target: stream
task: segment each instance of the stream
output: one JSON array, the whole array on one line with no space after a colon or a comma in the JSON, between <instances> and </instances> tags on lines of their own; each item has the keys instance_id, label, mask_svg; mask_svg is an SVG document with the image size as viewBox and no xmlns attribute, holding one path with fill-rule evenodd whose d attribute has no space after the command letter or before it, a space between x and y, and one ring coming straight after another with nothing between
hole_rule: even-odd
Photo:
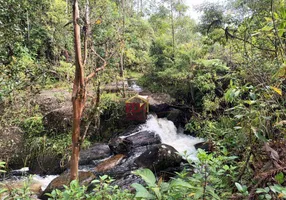
<instances>
[{"instance_id":1,"label":"stream","mask_svg":"<svg viewBox=\"0 0 286 200\"><path fill-rule=\"evenodd\" d=\"M194 161L197 160L195 144L205 141L203 139L194 137L187 135L183 134L183 128L179 128L177 129L173 122L164 118L159 118L154 114L149 114L147 120L144 124L139 125L137 131L127 136L119 136L122 138L137 134L143 131L147 131L152 132L159 136L162 144L166 144L173 147L181 154L184 159L190 159ZM38 175L30 175L30 183L41 187L41 191L44 191L45 189L52 180L58 176L56 175L51 175L42 177ZM28 180L27 176L13 176L10 179L1 182L9 186L15 186L15 188L19 188L24 182ZM129 88L131 88L138 93L142 91L142 88L135 83L137 82L132 82ZM27 168L23 168L23 175L26 171L27 174ZM80 166L81 169L85 168L85 166ZM18 169L18 175L21 173Z\"/></svg>"},{"instance_id":2,"label":"stream","mask_svg":"<svg viewBox=\"0 0 286 200\"><path fill-rule=\"evenodd\" d=\"M167 144L173 147L186 159L196 160L197 159L196 154L196 149L194 145L196 144L204 141L203 139L183 134L183 128L181 128L177 129L173 122L164 118L157 118L157 116L153 115L149 115L147 120L145 124L141 125L141 130L151 131L156 133L161 138L161 142L165 144Z\"/></svg>"},{"instance_id":3,"label":"stream","mask_svg":"<svg viewBox=\"0 0 286 200\"><path fill-rule=\"evenodd\" d=\"M173 122L164 118L159 118L154 114L149 114L147 118L147 121L139 127L138 131L127 136L135 135L143 131L147 131L156 133L160 138L162 143L165 144L169 145L173 147L182 155L184 159L190 159L194 161L198 159L197 158L196 155L197 151L195 147L195 144L200 143L205 141L201 138L194 137L187 135L186 135L182 132L184 132L183 128L181 128L177 129ZM126 136L121 136L122 139Z\"/></svg>"}]
</instances>

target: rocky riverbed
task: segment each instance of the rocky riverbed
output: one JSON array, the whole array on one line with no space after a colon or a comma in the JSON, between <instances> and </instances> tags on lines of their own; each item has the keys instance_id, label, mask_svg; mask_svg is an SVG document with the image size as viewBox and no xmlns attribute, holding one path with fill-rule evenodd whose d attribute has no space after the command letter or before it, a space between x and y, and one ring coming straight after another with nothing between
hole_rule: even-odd
<instances>
[{"instance_id":1,"label":"rocky riverbed","mask_svg":"<svg viewBox=\"0 0 286 200\"><path fill-rule=\"evenodd\" d=\"M142 90L137 85L133 83L132 87L142 94L149 96L150 106L150 110L153 114L148 116L147 121L142 124L132 125L124 131L113 134L108 143L97 143L93 144L87 149L80 151L80 166L79 179L81 184L90 185L91 181L104 174L108 175L115 178L114 184L126 189L131 189L130 185L135 182L143 183L141 179L130 172L140 168L148 168L155 172L158 176L166 176L176 171L180 171L183 167L184 159L196 159L196 150L195 145L204 141L201 139L183 134L183 130L179 128L187 114L182 109L172 106L173 99L168 94L152 94ZM45 128L54 134L60 134L71 130L71 124L72 112L70 98L70 94L63 90L54 90L43 91L36 96L34 104L38 105L43 115L43 121ZM29 163L29 173L58 175L60 176L46 176L46 181L34 181L34 185L40 186L36 193L42 199L47 199L45 193L50 192L56 188L60 189L69 182L69 174L68 163L62 165L60 156L46 155L39 160ZM21 147L23 136L21 129L17 127L13 127L10 132L17 132L19 137L11 147L15 147L15 149L5 149L8 153L13 154L13 152L21 153ZM14 166L21 167L19 160ZM47 188L43 188L49 181L51 181ZM6 136L9 137L9 131L5 130Z\"/></svg>"}]
</instances>

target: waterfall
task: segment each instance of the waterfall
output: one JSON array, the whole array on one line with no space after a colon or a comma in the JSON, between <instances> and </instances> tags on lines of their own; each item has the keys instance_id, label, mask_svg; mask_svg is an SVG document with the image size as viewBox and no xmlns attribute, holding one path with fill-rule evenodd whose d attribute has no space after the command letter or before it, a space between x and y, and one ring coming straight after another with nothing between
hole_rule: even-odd
<instances>
[{"instance_id":1,"label":"waterfall","mask_svg":"<svg viewBox=\"0 0 286 200\"><path fill-rule=\"evenodd\" d=\"M57 175L48 175L44 177L37 175L33 175L33 181L34 181L38 182L41 186L41 190L44 191L51 181L57 177L59 176Z\"/></svg>"},{"instance_id":2,"label":"waterfall","mask_svg":"<svg viewBox=\"0 0 286 200\"><path fill-rule=\"evenodd\" d=\"M178 130L172 121L168 120L165 118L157 118L157 116L153 115L149 115L147 120L145 124L141 125L140 129L145 131L150 131L156 133L161 138L161 142L165 144L167 144L175 148L181 155L185 155L186 156L182 156L186 159L197 160L196 154L197 152L194 145L196 144L205 141L201 138L194 137L187 135L183 134L183 130Z\"/></svg>"},{"instance_id":3,"label":"waterfall","mask_svg":"<svg viewBox=\"0 0 286 200\"><path fill-rule=\"evenodd\" d=\"M137 84L135 80L131 80L129 84L129 88L134 91L140 93L138 92L142 92L143 91L141 87L138 85Z\"/></svg>"}]
</instances>

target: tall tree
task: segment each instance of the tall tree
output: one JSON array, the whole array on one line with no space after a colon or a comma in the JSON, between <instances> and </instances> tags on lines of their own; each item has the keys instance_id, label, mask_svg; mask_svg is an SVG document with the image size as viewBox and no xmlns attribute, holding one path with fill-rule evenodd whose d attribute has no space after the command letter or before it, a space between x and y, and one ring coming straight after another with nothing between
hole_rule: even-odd
<instances>
[{"instance_id":1,"label":"tall tree","mask_svg":"<svg viewBox=\"0 0 286 200\"><path fill-rule=\"evenodd\" d=\"M82 61L81 48L81 40L80 26L78 23L80 19L78 0L73 0L73 22L74 28L75 62L76 69L75 72L75 76L73 86L72 98L73 110L73 119L72 142L72 149L71 166L71 170L70 179L73 180L77 179L78 175L78 166L79 158L80 146L84 138L84 136L81 137L80 133L80 129L81 119L85 104L86 100L86 86L87 82L106 66L106 61L100 57L104 62L102 66L96 69L89 75L85 78L84 71L85 65L87 57L87 47L88 33L85 34L84 50L85 54L84 58ZM89 17L87 16L89 12L89 1L87 0L86 3L86 13L85 22L86 30L89 30ZM94 52L98 57L99 55L95 51Z\"/></svg>"},{"instance_id":2,"label":"tall tree","mask_svg":"<svg viewBox=\"0 0 286 200\"><path fill-rule=\"evenodd\" d=\"M124 36L125 32L125 0L122 0L121 3L122 20L122 29L121 38L122 36L120 51L121 49L120 54L120 77L122 78L123 86L122 84L123 88L123 97L125 97L125 91L124 74L124 54L125 38L124 40L125 34Z\"/></svg>"}]
</instances>

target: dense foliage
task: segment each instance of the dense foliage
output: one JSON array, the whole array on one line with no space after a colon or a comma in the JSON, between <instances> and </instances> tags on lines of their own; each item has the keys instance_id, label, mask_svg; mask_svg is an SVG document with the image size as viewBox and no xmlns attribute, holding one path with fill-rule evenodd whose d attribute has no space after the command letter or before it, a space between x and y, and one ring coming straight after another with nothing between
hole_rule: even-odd
<instances>
[{"instance_id":1,"label":"dense foliage","mask_svg":"<svg viewBox=\"0 0 286 200\"><path fill-rule=\"evenodd\" d=\"M91 28L89 38L87 70L91 72L95 66L100 66L102 58L108 62L106 70L98 75L97 81L91 81L89 89L96 97L90 101L91 107L85 120L96 121L100 127L100 119L107 120L115 127L122 115L122 101L125 91L119 90L114 95L100 91L102 85L112 82L122 82L125 76L139 75L139 83L149 91L168 93L176 99L176 104L186 106L190 114L185 129L191 133L207 139L212 153L199 152L197 163L190 163L183 172L179 172L176 177L168 182L156 178L147 170L134 172L146 181L146 185L133 184L137 192L135 196L127 191L122 193L117 187L110 185L110 179L105 176L98 180L98 187L88 195L85 188L74 182L64 191L55 191L50 194L51 198L58 199L109 199L275 199L286 198L285 186L286 164L286 119L285 108L286 94L286 8L284 0L276 0L248 1L232 0L223 5L208 3L202 5L199 9L202 13L201 20L197 23L188 16L188 8L179 0L134 1L90 0L90 14ZM26 163L50 151L68 160L69 154L66 150L71 142L70 135L46 134L42 122L43 116L38 107L33 103L34 97L40 90L54 88L69 88L73 80L74 70L73 35L71 22L72 2L61 0L20 0L8 0L2 2L0 6L0 97L0 128L15 126L21 127L25 134L25 151L29 153L22 159ZM91 140L99 140L110 137L111 130L107 129L102 134L97 126L97 135L87 136ZM87 28L84 26L86 1L80 1L81 17L79 23L84 34ZM4 163L0 162L0 168L4 168ZM123 64L124 72L119 67ZM192 172L187 170L194 168Z\"/></svg>"}]
</instances>

